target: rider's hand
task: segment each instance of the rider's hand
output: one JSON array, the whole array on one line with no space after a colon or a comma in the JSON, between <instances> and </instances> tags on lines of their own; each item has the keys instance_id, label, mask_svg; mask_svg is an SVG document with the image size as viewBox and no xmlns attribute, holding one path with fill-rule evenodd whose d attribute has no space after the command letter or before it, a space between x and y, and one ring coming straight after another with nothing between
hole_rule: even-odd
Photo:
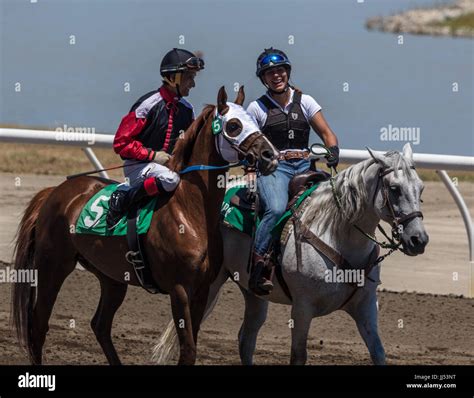
<instances>
[{"instance_id":1,"label":"rider's hand","mask_svg":"<svg viewBox=\"0 0 474 398\"><path fill-rule=\"evenodd\" d=\"M154 162L159 163L157 164L163 165L167 163L167 162L171 157L171 155L163 151L158 151L157 153L156 151L154 158L153 157Z\"/></svg>"},{"instance_id":2,"label":"rider's hand","mask_svg":"<svg viewBox=\"0 0 474 398\"><path fill-rule=\"evenodd\" d=\"M330 150L330 154L327 158L327 166L331 168L332 167L337 167L337 166L339 162L339 147L337 146L332 146L328 148Z\"/></svg>"}]
</instances>

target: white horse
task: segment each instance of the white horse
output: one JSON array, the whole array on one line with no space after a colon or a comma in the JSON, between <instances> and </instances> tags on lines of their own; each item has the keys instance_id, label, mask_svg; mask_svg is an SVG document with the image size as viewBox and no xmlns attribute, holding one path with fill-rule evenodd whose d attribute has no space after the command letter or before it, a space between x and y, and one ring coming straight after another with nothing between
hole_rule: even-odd
<instances>
[{"instance_id":1,"label":"white horse","mask_svg":"<svg viewBox=\"0 0 474 398\"><path fill-rule=\"evenodd\" d=\"M229 276L238 283L245 300L245 316L238 335L241 364L252 365L258 332L266 319L269 301L292 306L291 317L293 321L290 364L305 364L307 357L307 336L312 319L340 309L345 311L353 318L375 364L385 364L385 352L378 333L376 288L380 281L380 263L368 268L369 257L373 259L375 242L362 232L374 236L377 225L383 220L393 225L402 251L411 256L422 254L429 239L423 224L420 204L423 185L414 168L411 146L407 143L403 149L403 154L391 150L383 155L369 150L371 157L340 172L336 177L333 190L329 181L323 182L310 196L300 215L301 225L305 226L332 248L339 252L352 268L353 274L344 274L342 278L331 278L340 271L329 258L318 251L306 240L298 239L299 249L295 246L295 231L291 227L286 244L281 249L282 274L291 295L291 301L280 284L275 280L275 287L270 295L258 297L248 290L247 262L252 243L250 237L233 228L222 226L224 246L224 262L218 277L211 287L206 312L206 318L215 306L220 289ZM172 320L154 350L153 358L160 363L167 362L176 342ZM357 287L347 276L362 276ZM335 195L339 198L339 207Z\"/></svg>"}]
</instances>

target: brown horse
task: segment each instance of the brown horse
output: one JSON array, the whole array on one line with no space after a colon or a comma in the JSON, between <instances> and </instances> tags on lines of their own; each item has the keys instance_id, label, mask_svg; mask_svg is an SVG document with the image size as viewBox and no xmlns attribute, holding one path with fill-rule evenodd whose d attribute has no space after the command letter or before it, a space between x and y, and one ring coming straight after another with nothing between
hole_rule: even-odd
<instances>
[{"instance_id":1,"label":"brown horse","mask_svg":"<svg viewBox=\"0 0 474 398\"><path fill-rule=\"evenodd\" d=\"M101 290L100 303L90 324L110 364L121 364L111 338L111 329L114 315L124 300L128 284L138 285L133 268L124 258L128 249L125 237L74 234L74 227L82 209L89 199L105 186L114 182L103 178L85 176L68 180L56 187L42 190L32 200L27 208L19 226L15 250L15 269L38 270L38 283L36 288L24 283L15 284L13 290L12 315L20 342L26 349L32 364L42 364L42 350L48 329L48 322L59 291L65 279L74 269L77 261L99 279ZM222 243L219 228L219 210L226 188L217 182L226 169L197 171L184 174L176 191L171 196L158 198L160 204L153 215L149 231L144 241L145 254L149 261L153 277L170 296L173 316L180 344L179 364L195 364L198 332L207 300L209 287L218 273L222 258ZM244 92L240 90L234 103L227 103L227 96L223 86L219 91L217 106L208 105L178 141L169 165L170 169L179 172L189 165L226 165L234 158L246 156L265 174L273 172L277 164L277 151L263 135L254 121L242 107ZM220 132L213 129L216 118L222 127Z\"/></svg>"}]
</instances>

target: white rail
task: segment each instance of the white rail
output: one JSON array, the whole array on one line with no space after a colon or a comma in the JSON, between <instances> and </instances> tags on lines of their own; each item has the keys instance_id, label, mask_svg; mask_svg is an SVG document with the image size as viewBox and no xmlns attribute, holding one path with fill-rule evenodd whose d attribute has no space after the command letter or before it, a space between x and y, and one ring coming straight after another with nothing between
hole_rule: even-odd
<instances>
[{"instance_id":1,"label":"white rail","mask_svg":"<svg viewBox=\"0 0 474 398\"><path fill-rule=\"evenodd\" d=\"M92 151L92 147L106 147L111 148L113 141L113 135L92 133L36 130L0 128L0 141L55 145L76 146L82 148L93 165L98 169L103 168L100 162ZM465 224L469 243L469 258L472 265L474 252L473 239L473 222L466 204L455 184L451 180L445 170L455 170L474 171L474 156L459 156L439 154L434 154L414 153L413 157L417 167L421 168L437 170L438 174L452 196L459 209ZM359 162L368 158L368 152L365 150L360 150L342 149L340 153L340 162L352 164ZM100 172L102 176L108 178L107 172Z\"/></svg>"}]
</instances>

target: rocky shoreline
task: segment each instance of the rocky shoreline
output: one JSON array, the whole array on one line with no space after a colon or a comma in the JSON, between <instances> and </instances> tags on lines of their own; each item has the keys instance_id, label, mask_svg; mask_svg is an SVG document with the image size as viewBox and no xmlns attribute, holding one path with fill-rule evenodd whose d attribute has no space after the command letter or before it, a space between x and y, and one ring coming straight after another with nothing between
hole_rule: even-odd
<instances>
[{"instance_id":1,"label":"rocky shoreline","mask_svg":"<svg viewBox=\"0 0 474 398\"><path fill-rule=\"evenodd\" d=\"M453 26L452 21L470 14L474 13L474 0L458 0L452 4L448 4L433 8L426 8L410 10L399 14L386 17L378 17L370 18L366 23L367 29L395 33L406 33L424 35L467 37L474 38L474 28L467 26Z\"/></svg>"}]
</instances>

